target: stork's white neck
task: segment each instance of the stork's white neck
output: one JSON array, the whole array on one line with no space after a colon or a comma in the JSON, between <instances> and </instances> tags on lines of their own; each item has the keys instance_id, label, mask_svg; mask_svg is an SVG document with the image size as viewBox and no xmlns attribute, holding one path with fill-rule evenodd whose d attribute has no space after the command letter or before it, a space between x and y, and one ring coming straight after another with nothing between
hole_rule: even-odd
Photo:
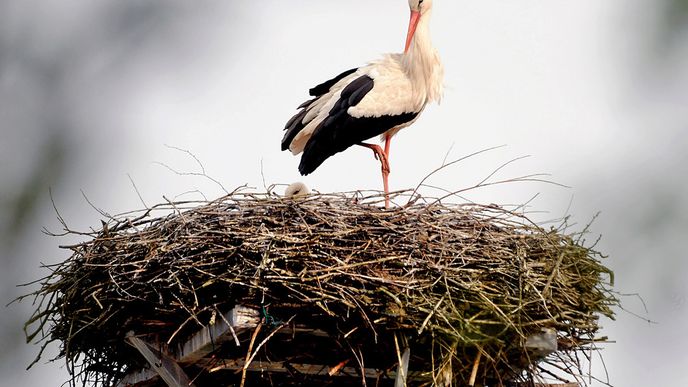
<instances>
[{"instance_id":1,"label":"stork's white neck","mask_svg":"<svg viewBox=\"0 0 688 387\"><path fill-rule=\"evenodd\" d=\"M442 95L444 71L438 53L431 43L429 25L432 10L428 9L421 16L413 39L408 51L403 56L403 66L414 86L414 93L418 93L418 97L424 99L423 105L435 101L439 101Z\"/></svg>"}]
</instances>

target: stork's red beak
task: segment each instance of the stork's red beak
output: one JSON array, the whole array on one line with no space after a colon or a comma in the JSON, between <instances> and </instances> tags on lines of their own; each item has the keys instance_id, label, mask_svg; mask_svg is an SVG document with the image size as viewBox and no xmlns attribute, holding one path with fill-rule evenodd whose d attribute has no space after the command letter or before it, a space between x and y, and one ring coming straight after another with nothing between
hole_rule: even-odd
<instances>
[{"instance_id":1,"label":"stork's red beak","mask_svg":"<svg viewBox=\"0 0 688 387\"><path fill-rule=\"evenodd\" d=\"M408 52L416 30L418 23L420 19L420 11L411 11L411 13L408 32L406 42L404 53Z\"/></svg>"}]
</instances>

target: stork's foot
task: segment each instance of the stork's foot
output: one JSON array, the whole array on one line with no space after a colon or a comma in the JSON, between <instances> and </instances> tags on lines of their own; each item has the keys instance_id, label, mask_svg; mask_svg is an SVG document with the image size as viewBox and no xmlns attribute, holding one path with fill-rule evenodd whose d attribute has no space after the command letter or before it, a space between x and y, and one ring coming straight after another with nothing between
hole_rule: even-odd
<instances>
[{"instance_id":1,"label":"stork's foot","mask_svg":"<svg viewBox=\"0 0 688 387\"><path fill-rule=\"evenodd\" d=\"M370 149L373 151L375 159L380 161L381 165L381 170L383 174L389 175L390 171L390 166L389 161L387 155L380 145L364 143L360 143L359 145Z\"/></svg>"},{"instance_id":2,"label":"stork's foot","mask_svg":"<svg viewBox=\"0 0 688 387\"><path fill-rule=\"evenodd\" d=\"M383 150L379 145L364 143L360 143L359 145L366 147L372 150L376 159L380 161L381 165L381 169L384 189L385 195L385 208L389 210L390 203L388 179L390 172L390 167L388 155L388 148L389 140L386 144L387 151Z\"/></svg>"}]
</instances>

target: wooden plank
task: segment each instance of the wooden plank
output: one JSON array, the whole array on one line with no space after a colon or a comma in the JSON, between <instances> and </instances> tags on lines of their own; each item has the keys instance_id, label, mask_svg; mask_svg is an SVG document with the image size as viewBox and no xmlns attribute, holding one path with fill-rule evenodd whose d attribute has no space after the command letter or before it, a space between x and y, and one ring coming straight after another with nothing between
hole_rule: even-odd
<instances>
[{"instance_id":1,"label":"wooden plank","mask_svg":"<svg viewBox=\"0 0 688 387\"><path fill-rule=\"evenodd\" d=\"M206 356L224 342L234 339L238 342L236 335L247 329L253 329L260 321L261 317L259 311L254 309L241 306L237 306L223 316L213 324L201 329L182 345L178 346L175 358L177 363L191 364L195 363ZM155 369L130 372L116 385L120 387L130 386L150 381L160 375Z\"/></svg>"},{"instance_id":2,"label":"wooden plank","mask_svg":"<svg viewBox=\"0 0 688 387\"><path fill-rule=\"evenodd\" d=\"M397 369L397 374L395 382L395 387L407 387L409 361L410 359L410 348L407 347L404 351Z\"/></svg>"},{"instance_id":3,"label":"wooden plank","mask_svg":"<svg viewBox=\"0 0 688 387\"><path fill-rule=\"evenodd\" d=\"M116 384L115 387L130 387L138 385L140 383L150 382L159 377L159 375L154 371L149 369L145 369L140 371L128 373L125 377Z\"/></svg>"},{"instance_id":4,"label":"wooden plank","mask_svg":"<svg viewBox=\"0 0 688 387\"><path fill-rule=\"evenodd\" d=\"M248 371L259 372L290 373L295 371L302 374L316 376L347 377L360 378L361 370L359 367L343 367L338 369L336 373L330 376L331 367L326 365L312 364L304 364L284 362L271 362L254 360L247 368ZM214 366L209 368L209 372L230 371L237 371L243 369L244 363L244 359L214 359L212 363ZM371 368L365 368L365 378L375 379L379 378L384 379L397 379L397 372L392 371L388 372ZM427 380L428 377L419 372L407 371L407 380Z\"/></svg>"},{"instance_id":5,"label":"wooden plank","mask_svg":"<svg viewBox=\"0 0 688 387\"><path fill-rule=\"evenodd\" d=\"M170 356L159 351L143 340L135 336L131 331L127 336L126 340L140 352L148 362L153 370L163 379L168 386L173 387L189 387L193 385L188 377L180 366Z\"/></svg>"},{"instance_id":6,"label":"wooden plank","mask_svg":"<svg viewBox=\"0 0 688 387\"><path fill-rule=\"evenodd\" d=\"M226 342L234 340L239 347L238 335L245 331L254 329L262 318L259 310L242 306L237 306L218 319L217 318L214 324L206 326L198 331L182 344L178 345L174 356L169 355L170 358L176 359L176 363L187 365L195 364L203 359ZM160 375L154 370L130 371L116 387L126 387L150 381ZM279 333L291 335L302 334L315 337L329 337L327 333L321 330L300 326L284 327Z\"/></svg>"},{"instance_id":7,"label":"wooden plank","mask_svg":"<svg viewBox=\"0 0 688 387\"><path fill-rule=\"evenodd\" d=\"M237 306L230 311L221 318L216 320L214 324L201 329L182 345L180 345L177 351L177 358L180 363L189 364L194 364L216 349L223 343L234 339L238 347L239 345L237 335L245 330L254 328L260 321L261 317L259 311L254 309L241 306Z\"/></svg>"}]
</instances>

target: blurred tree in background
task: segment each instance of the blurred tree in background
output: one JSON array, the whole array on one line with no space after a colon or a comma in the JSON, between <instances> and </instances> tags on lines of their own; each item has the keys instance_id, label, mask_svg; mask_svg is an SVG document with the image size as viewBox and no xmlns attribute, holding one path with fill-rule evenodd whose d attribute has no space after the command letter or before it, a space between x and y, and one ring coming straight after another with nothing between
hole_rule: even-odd
<instances>
[{"instance_id":1,"label":"blurred tree in background","mask_svg":"<svg viewBox=\"0 0 688 387\"><path fill-rule=\"evenodd\" d=\"M665 14L666 22L662 24L666 26L665 30L667 35L667 39L673 42L673 40L678 38L680 34L684 34L687 32L688 24L688 0L663 0L665 3Z\"/></svg>"},{"instance_id":2,"label":"blurred tree in background","mask_svg":"<svg viewBox=\"0 0 688 387\"><path fill-rule=\"evenodd\" d=\"M171 22L189 6L179 2L155 1L151 2L115 1L57 3L20 0L0 1L0 269L0 304L5 305L20 294L25 294L28 288L16 288L28 267L39 274L37 265L47 257L26 256L40 234L46 218L54 215L48 193L50 188L59 191L74 181L74 174L81 173L77 187L92 178L90 169L83 175L83 155L96 146L89 141L99 141L98 136L82 136L99 128L85 127L83 111L98 103L85 97L90 91L111 80L91 80L85 83L82 75L92 69L94 63L112 67L112 75L117 74L116 67L130 59L129 53L139 49L148 36L160 36ZM7 363L4 359L15 358L14 351L27 350L21 328L28 316L16 313L20 308L14 305L10 313L0 313L0 371Z\"/></svg>"}]
</instances>

